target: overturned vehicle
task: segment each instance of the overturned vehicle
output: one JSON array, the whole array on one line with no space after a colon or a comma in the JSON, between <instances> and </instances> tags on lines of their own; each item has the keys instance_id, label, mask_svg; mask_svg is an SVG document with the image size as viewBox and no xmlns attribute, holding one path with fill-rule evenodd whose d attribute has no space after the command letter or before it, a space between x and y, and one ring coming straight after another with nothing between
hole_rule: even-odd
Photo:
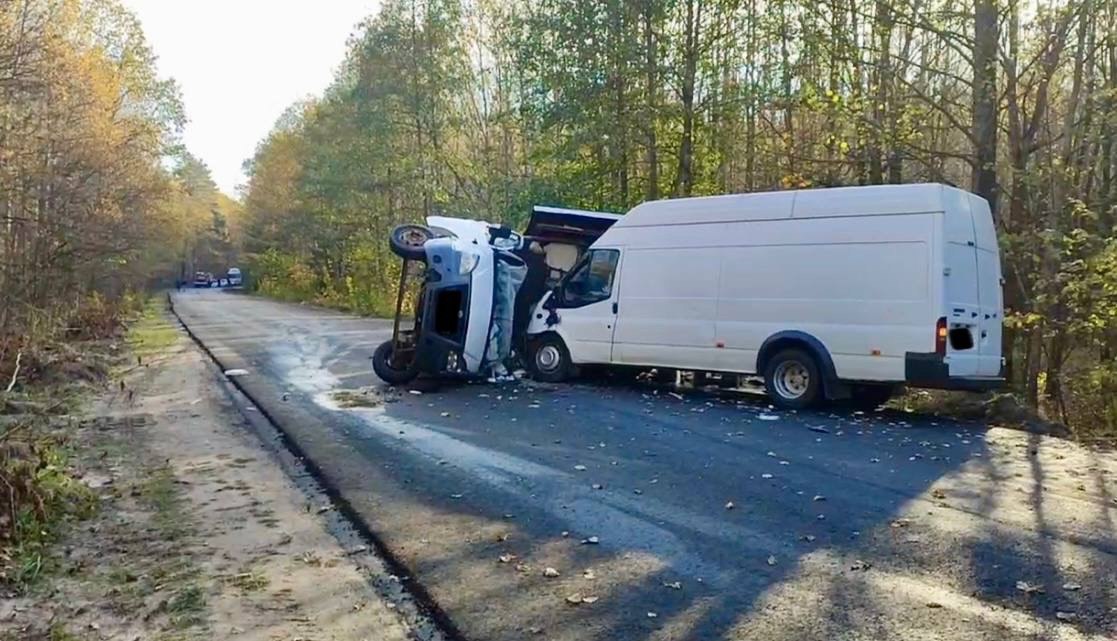
<instances>
[{"instance_id":1,"label":"overturned vehicle","mask_svg":"<svg viewBox=\"0 0 1117 641\"><path fill-rule=\"evenodd\" d=\"M424 225L402 225L393 229L388 243L402 261L392 337L377 348L372 358L376 375L391 385L405 384L420 376L486 376L496 381L507 377L512 358L519 357L529 368L537 357L546 361L547 353L534 354L541 347L529 343L526 331L533 316L542 314L541 300L578 266L588 247L621 217L617 215L536 205L524 232L482 221L430 215Z\"/></svg>"}]
</instances>

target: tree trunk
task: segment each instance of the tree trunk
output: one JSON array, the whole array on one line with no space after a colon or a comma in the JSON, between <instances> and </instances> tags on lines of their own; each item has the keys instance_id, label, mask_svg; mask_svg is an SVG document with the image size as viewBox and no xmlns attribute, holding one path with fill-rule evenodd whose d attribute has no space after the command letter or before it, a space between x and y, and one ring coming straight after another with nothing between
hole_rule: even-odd
<instances>
[{"instance_id":1,"label":"tree trunk","mask_svg":"<svg viewBox=\"0 0 1117 641\"><path fill-rule=\"evenodd\" d=\"M988 201L995 219L998 215L998 195L999 189L996 171L997 147L997 55L999 35L999 24L996 0L975 0L974 20L973 71L973 114L972 118L975 152L975 162L972 175L973 191Z\"/></svg>"}]
</instances>

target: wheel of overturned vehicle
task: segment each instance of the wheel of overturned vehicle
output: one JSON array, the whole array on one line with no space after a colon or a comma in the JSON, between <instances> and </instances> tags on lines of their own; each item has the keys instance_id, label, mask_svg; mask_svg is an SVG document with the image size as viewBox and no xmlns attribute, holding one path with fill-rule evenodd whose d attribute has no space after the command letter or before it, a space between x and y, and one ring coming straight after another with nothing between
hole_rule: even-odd
<instances>
[{"instance_id":1,"label":"wheel of overturned vehicle","mask_svg":"<svg viewBox=\"0 0 1117 641\"><path fill-rule=\"evenodd\" d=\"M819 400L821 390L819 370L813 358L807 352L797 349L789 349L776 354L769 362L764 376L767 393L775 405L787 409L800 409L809 407Z\"/></svg>"},{"instance_id":2,"label":"wheel of overturned vehicle","mask_svg":"<svg viewBox=\"0 0 1117 641\"><path fill-rule=\"evenodd\" d=\"M435 237L435 233L429 228L423 225L405 224L394 228L390 234L389 239L390 248L394 253L402 258L412 260L421 260L425 258L424 244Z\"/></svg>"},{"instance_id":3,"label":"wheel of overturned vehicle","mask_svg":"<svg viewBox=\"0 0 1117 641\"><path fill-rule=\"evenodd\" d=\"M535 341L531 348L531 356L530 360L533 378L546 382L559 382L571 376L572 367L569 352L561 339L555 335L547 335Z\"/></svg>"},{"instance_id":4,"label":"wheel of overturned vehicle","mask_svg":"<svg viewBox=\"0 0 1117 641\"><path fill-rule=\"evenodd\" d=\"M390 339L377 347L372 357L374 373L382 380L390 385L396 386L406 384L414 380L419 375L417 363L413 361L405 365L393 361L394 342Z\"/></svg>"}]
</instances>

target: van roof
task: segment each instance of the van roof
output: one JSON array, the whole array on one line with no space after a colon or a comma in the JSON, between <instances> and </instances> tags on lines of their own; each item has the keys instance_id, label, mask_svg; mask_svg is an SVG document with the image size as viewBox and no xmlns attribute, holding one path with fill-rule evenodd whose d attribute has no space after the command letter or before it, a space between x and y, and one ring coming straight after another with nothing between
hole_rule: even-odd
<instances>
[{"instance_id":1,"label":"van roof","mask_svg":"<svg viewBox=\"0 0 1117 641\"><path fill-rule=\"evenodd\" d=\"M662 200L642 203L631 210L615 224L614 228L645 226L784 219L917 213L951 211L950 203L959 201L958 195L968 193L956 188L936 183L862 186L767 192Z\"/></svg>"}]
</instances>

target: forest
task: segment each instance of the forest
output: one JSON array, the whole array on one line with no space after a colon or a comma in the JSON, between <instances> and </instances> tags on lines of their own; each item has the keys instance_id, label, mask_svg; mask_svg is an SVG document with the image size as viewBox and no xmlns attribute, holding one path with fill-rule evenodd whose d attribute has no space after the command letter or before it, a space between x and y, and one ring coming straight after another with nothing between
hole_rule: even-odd
<instances>
[{"instance_id":1,"label":"forest","mask_svg":"<svg viewBox=\"0 0 1117 641\"><path fill-rule=\"evenodd\" d=\"M384 242L389 228L436 212L520 224L534 203L621 212L647 199L863 184L937 181L972 190L992 204L1004 255L1008 370L1016 397L1089 439L1117 436L1117 3L1107 0L482 0L384 0L376 14L357 26L327 91L292 105L244 165L248 181L235 199L219 193L204 164L180 144L185 109L174 81L162 78L137 20L115 0L0 0L0 379L5 380L36 342L81 333L139 292L169 285L196 269L216 270L238 259L260 293L376 315L391 310L399 264Z\"/></svg>"},{"instance_id":2,"label":"forest","mask_svg":"<svg viewBox=\"0 0 1117 641\"><path fill-rule=\"evenodd\" d=\"M256 284L265 293L377 314L390 308L398 265L383 240L391 226L435 213L521 223L534 202L618 212L649 199L795 188L934 181L969 189L991 202L1003 251L1009 375L1019 397L1082 435L1117 434L1117 100L1117 3L1099 0L601 0L385 0L380 11L359 27L328 91L291 107L246 165L250 179L244 194L245 242Z\"/></svg>"},{"instance_id":3,"label":"forest","mask_svg":"<svg viewBox=\"0 0 1117 641\"><path fill-rule=\"evenodd\" d=\"M223 265L235 250L230 236L242 206L218 191L205 166L179 144L185 115L176 84L157 75L154 55L135 17L114 0L0 0L0 372L8 382L20 358L24 375L36 372L36 349L58 337L103 334L115 330L121 303L152 287L169 285L193 266Z\"/></svg>"}]
</instances>

